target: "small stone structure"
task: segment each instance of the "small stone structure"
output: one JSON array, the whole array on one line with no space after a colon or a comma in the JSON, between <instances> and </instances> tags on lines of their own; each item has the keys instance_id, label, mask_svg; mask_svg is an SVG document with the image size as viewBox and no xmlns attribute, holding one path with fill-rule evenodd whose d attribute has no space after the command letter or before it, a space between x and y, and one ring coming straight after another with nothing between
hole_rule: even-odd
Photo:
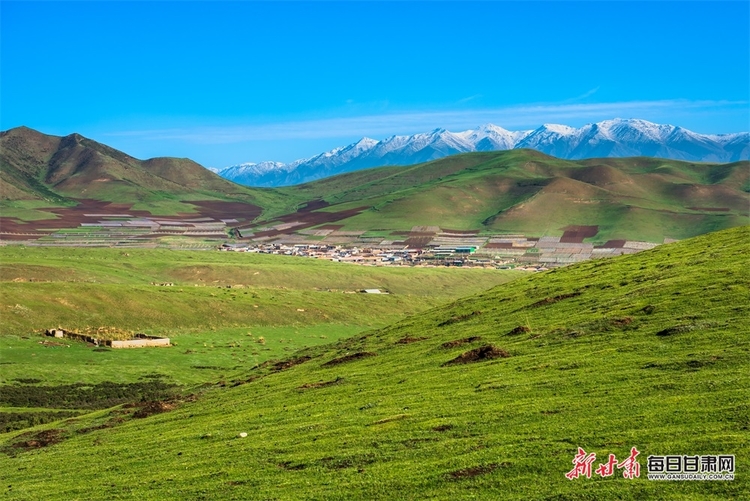
<instances>
[{"instance_id":1,"label":"small stone structure","mask_svg":"<svg viewBox=\"0 0 750 501\"><path fill-rule=\"evenodd\" d=\"M107 346L113 348L131 348L154 347L165 347L170 346L170 339L153 336L149 336L145 334L139 333L135 335L135 339L127 340L107 340L99 339L86 335L80 334L62 329L48 329L45 334L50 337L61 338L66 337L71 339L75 339L91 343L98 346Z\"/></svg>"}]
</instances>

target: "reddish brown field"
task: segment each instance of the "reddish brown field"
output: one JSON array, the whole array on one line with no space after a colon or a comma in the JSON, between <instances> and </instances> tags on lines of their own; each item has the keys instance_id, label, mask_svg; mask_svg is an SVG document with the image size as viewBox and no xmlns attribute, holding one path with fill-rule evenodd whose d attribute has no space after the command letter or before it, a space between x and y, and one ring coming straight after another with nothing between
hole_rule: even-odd
<instances>
[{"instance_id":1,"label":"reddish brown field","mask_svg":"<svg viewBox=\"0 0 750 501\"><path fill-rule=\"evenodd\" d=\"M254 234L255 237L273 237L288 234L292 234L299 230L321 225L325 224L328 229L334 228L339 229L343 225L331 225L325 223L331 223L352 217L369 208L368 206L364 206L337 212L313 212L318 209L326 207L330 204L321 200L314 200L307 203L296 212L282 216L266 224L270 225L297 222L299 224L287 229L276 229L261 231ZM241 230L246 230L250 229L252 225L245 225L238 228Z\"/></svg>"},{"instance_id":2,"label":"reddish brown field","mask_svg":"<svg viewBox=\"0 0 750 501\"><path fill-rule=\"evenodd\" d=\"M487 249L506 249L513 248L513 244L509 242L505 243L489 243L484 246Z\"/></svg>"},{"instance_id":3,"label":"reddish brown field","mask_svg":"<svg viewBox=\"0 0 750 501\"><path fill-rule=\"evenodd\" d=\"M584 239L594 237L598 232L598 226L569 226L565 228L560 241L562 243L582 243Z\"/></svg>"},{"instance_id":4,"label":"reddish brown field","mask_svg":"<svg viewBox=\"0 0 750 501\"><path fill-rule=\"evenodd\" d=\"M457 230L444 228L440 227L444 234L445 233L464 235L468 235L472 234L474 235L479 234L480 230Z\"/></svg>"},{"instance_id":5,"label":"reddish brown field","mask_svg":"<svg viewBox=\"0 0 750 501\"><path fill-rule=\"evenodd\" d=\"M410 248L414 248L416 249L423 248L432 240L433 236L411 236L404 241L404 245L408 246Z\"/></svg>"},{"instance_id":6,"label":"reddish brown field","mask_svg":"<svg viewBox=\"0 0 750 501\"><path fill-rule=\"evenodd\" d=\"M605 244L601 246L597 246L596 248L623 248L626 242L625 240L610 240L605 243Z\"/></svg>"},{"instance_id":7,"label":"reddish brown field","mask_svg":"<svg viewBox=\"0 0 750 501\"><path fill-rule=\"evenodd\" d=\"M211 217L218 220L223 219L236 219L239 221L251 221L258 217L262 212L262 208L253 205L240 202L218 201L198 201L189 203L197 207L200 214L206 217Z\"/></svg>"},{"instance_id":8,"label":"reddish brown field","mask_svg":"<svg viewBox=\"0 0 750 501\"><path fill-rule=\"evenodd\" d=\"M57 219L50 219L27 222L23 222L14 218L0 217L0 240L31 240L47 235L39 230L55 230L79 227L83 223L93 223L109 217L126 215L136 218L143 218L158 219L162 221L208 218L217 220L226 219L236 219L240 221L251 221L262 213L262 209L256 206L239 202L211 201L189 202L197 208L197 213L185 213L174 216L153 216L150 212L141 210L131 210L132 205L87 199L78 199L76 207L51 208L45 210L56 215Z\"/></svg>"}]
</instances>

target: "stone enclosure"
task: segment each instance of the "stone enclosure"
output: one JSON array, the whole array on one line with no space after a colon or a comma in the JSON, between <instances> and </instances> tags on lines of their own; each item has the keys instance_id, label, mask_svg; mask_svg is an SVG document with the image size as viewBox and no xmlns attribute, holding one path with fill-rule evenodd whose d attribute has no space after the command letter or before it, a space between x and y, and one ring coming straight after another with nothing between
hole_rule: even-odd
<instances>
[{"instance_id":1,"label":"stone enclosure","mask_svg":"<svg viewBox=\"0 0 750 501\"><path fill-rule=\"evenodd\" d=\"M165 347L170 346L170 339L153 336L149 336L141 333L135 334L135 338L130 340L111 340L99 339L86 335L73 332L57 328L59 329L47 329L45 335L57 338L66 338L78 340L90 343L99 346L105 346L113 348L132 348L155 347Z\"/></svg>"}]
</instances>

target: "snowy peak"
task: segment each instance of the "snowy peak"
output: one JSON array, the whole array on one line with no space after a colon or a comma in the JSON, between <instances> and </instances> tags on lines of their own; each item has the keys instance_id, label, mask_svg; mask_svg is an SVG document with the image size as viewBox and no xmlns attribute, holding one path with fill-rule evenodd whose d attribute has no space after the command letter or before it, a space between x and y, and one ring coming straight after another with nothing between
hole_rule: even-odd
<instances>
[{"instance_id":1,"label":"snowy peak","mask_svg":"<svg viewBox=\"0 0 750 501\"><path fill-rule=\"evenodd\" d=\"M410 135L394 135L379 141L365 137L347 146L339 147L310 158L302 159L286 164L275 162L246 163L215 170L223 177L239 183L254 186L282 186L307 182L334 175L366 168L390 165L409 165L428 161L459 153L529 148L564 159L576 159L602 157L648 156L692 161L729 162L750 159L750 133L712 135L702 135L677 126L657 124L645 120L615 118L577 128L558 124L545 124L534 130L510 131L490 123L468 130L454 133L442 128L437 128L429 132Z\"/></svg>"},{"instance_id":2,"label":"snowy peak","mask_svg":"<svg viewBox=\"0 0 750 501\"><path fill-rule=\"evenodd\" d=\"M283 170L287 165L281 162L265 161L258 163L244 163L226 168L221 170L220 173L223 177L228 177L224 174L233 175L260 174L275 170Z\"/></svg>"},{"instance_id":3,"label":"snowy peak","mask_svg":"<svg viewBox=\"0 0 750 501\"><path fill-rule=\"evenodd\" d=\"M491 124L485 124L473 130L469 130L456 134L473 145L476 151L488 151L513 149L518 142L533 131L509 131L501 127Z\"/></svg>"}]
</instances>

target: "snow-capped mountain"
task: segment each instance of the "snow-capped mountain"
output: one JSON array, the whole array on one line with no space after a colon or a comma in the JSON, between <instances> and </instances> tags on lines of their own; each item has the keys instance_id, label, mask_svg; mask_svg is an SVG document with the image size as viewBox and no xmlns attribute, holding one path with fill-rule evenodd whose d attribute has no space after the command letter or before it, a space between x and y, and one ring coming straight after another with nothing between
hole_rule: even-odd
<instances>
[{"instance_id":1,"label":"snow-capped mountain","mask_svg":"<svg viewBox=\"0 0 750 501\"><path fill-rule=\"evenodd\" d=\"M433 160L457 153L531 148L556 157L567 159L606 157L646 156L667 158L690 161L729 162L750 159L750 134L746 132L720 135L702 135L677 126L656 124L640 119L613 119L575 128L564 125L546 124L531 131L509 131L490 123L471 130L455 133L443 129L407 136L392 136L379 141L365 137L355 143L308 158L285 164L277 162L245 163L214 171L226 179L249 186L283 186L297 184L366 168L390 165L409 165Z\"/></svg>"},{"instance_id":2,"label":"snow-capped mountain","mask_svg":"<svg viewBox=\"0 0 750 501\"><path fill-rule=\"evenodd\" d=\"M643 120L624 120L616 119L586 125L578 129L565 126L545 124L515 144L514 148L531 148L560 158L574 159L606 157L648 156L691 161L729 162L748 158L747 145L750 136L746 133L719 135L701 135L680 127L656 124ZM724 146L735 141L742 143L744 138L745 153L743 158L741 151L730 151Z\"/></svg>"}]
</instances>

